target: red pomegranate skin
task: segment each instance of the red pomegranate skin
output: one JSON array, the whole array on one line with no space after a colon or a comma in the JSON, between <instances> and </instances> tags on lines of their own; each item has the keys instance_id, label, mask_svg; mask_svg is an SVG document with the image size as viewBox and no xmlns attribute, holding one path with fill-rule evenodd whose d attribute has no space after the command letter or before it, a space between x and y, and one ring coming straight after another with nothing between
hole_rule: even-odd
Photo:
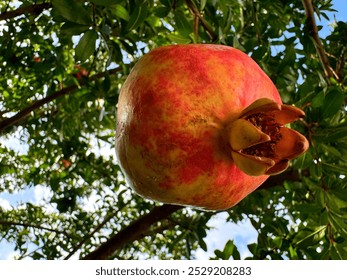
<instances>
[{"instance_id":1,"label":"red pomegranate skin","mask_svg":"<svg viewBox=\"0 0 347 280\"><path fill-rule=\"evenodd\" d=\"M267 98L282 105L279 93L270 79L250 57L235 48L220 45L198 44L165 46L155 49L142 57L133 68L121 90L117 112L116 149L120 165L131 187L141 196L164 203L192 206L204 209L215 210L229 209L257 188L267 179L269 175L249 176L235 166L225 136L226 126L236 119L245 108L259 98Z\"/></svg>"}]
</instances>

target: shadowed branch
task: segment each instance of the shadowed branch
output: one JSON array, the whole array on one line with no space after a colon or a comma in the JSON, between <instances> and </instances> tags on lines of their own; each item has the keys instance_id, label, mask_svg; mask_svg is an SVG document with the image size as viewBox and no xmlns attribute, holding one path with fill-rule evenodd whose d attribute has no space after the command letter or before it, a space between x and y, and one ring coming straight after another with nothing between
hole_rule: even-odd
<instances>
[{"instance_id":1,"label":"shadowed branch","mask_svg":"<svg viewBox=\"0 0 347 280\"><path fill-rule=\"evenodd\" d=\"M32 14L40 14L42 11L47 9L51 7L51 4L49 3L42 3L40 4L35 4L27 6L21 7L15 10L5 12L1 14L0 15L0 21L3 20L11 19L21 15Z\"/></svg>"},{"instance_id":2,"label":"shadowed branch","mask_svg":"<svg viewBox=\"0 0 347 280\"><path fill-rule=\"evenodd\" d=\"M337 74L330 65L327 54L326 53L323 45L318 33L318 29L315 18L314 13L314 9L313 5L312 0L302 0L303 5L305 9L307 19L306 21L310 35L313 39L314 40L316 49L326 77L329 78L334 78L338 80L340 80L339 76Z\"/></svg>"},{"instance_id":3,"label":"shadowed branch","mask_svg":"<svg viewBox=\"0 0 347 280\"><path fill-rule=\"evenodd\" d=\"M172 205L164 205L155 207L150 213L144 215L134 222L128 226L124 228L95 250L87 255L82 259L91 260L102 260L109 259L113 255L116 250L120 249L131 242L138 240L144 237L149 230L152 224L157 222L166 218L173 213L183 208L182 206Z\"/></svg>"}]
</instances>

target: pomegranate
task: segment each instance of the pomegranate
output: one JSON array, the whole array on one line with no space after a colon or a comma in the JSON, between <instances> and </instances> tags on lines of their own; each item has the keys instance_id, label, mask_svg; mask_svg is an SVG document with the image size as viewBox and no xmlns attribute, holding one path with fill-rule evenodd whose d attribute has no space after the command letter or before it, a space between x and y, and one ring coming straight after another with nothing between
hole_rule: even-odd
<instances>
[{"instance_id":1,"label":"pomegranate","mask_svg":"<svg viewBox=\"0 0 347 280\"><path fill-rule=\"evenodd\" d=\"M290 160L304 152L309 147L306 138L297 132L283 126L304 116L304 112L292 106L282 104L280 96L274 84L253 60L241 51L228 46L201 44L191 44L160 47L143 56L133 68L121 90L117 112L116 149L120 165L133 189L142 196L165 203L195 206L203 209L218 210L230 208L261 185L272 174L276 174L286 169Z\"/></svg>"}]
</instances>

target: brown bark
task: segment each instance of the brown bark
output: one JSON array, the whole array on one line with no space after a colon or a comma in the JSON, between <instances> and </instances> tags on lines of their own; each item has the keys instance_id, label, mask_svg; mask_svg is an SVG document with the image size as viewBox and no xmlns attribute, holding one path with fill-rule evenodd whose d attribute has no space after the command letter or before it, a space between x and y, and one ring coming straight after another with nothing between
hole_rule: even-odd
<instances>
[{"instance_id":1,"label":"brown bark","mask_svg":"<svg viewBox=\"0 0 347 280\"><path fill-rule=\"evenodd\" d=\"M0 15L0 21L3 20L11 19L21 15L32 14L40 14L42 11L51 7L51 4L49 3L44 3L40 4L35 4L28 6L21 7L15 10L5 12L1 14Z\"/></svg>"},{"instance_id":2,"label":"brown bark","mask_svg":"<svg viewBox=\"0 0 347 280\"><path fill-rule=\"evenodd\" d=\"M168 217L168 216L182 208L182 206L172 205L164 205L155 207L150 213L144 215L134 222L120 231L99 247L94 251L90 253L82 259L89 260L102 260L109 259L115 252L131 242L143 238L149 230L150 226L155 223Z\"/></svg>"},{"instance_id":3,"label":"brown bark","mask_svg":"<svg viewBox=\"0 0 347 280\"><path fill-rule=\"evenodd\" d=\"M150 212L132 223L113 236L107 241L95 250L87 255L83 259L89 260L104 259L110 259L114 252L120 249L126 245L136 240L139 240L146 236L149 231L150 233L150 227L157 222L167 218L168 216L182 208L182 206L172 205L165 205L156 207ZM288 170L276 176L271 176L259 189L265 189L280 185L282 185L286 181L299 181L303 175L307 175L304 170L304 174L300 174L297 170Z\"/></svg>"},{"instance_id":4,"label":"brown bark","mask_svg":"<svg viewBox=\"0 0 347 280\"><path fill-rule=\"evenodd\" d=\"M326 53L323 45L318 33L318 29L315 18L313 5L312 0L302 0L303 5L305 9L307 19L306 22L309 32L310 35L314 41L317 52L322 66L326 77L329 78L333 78L333 77L338 80L339 80L339 76L338 76L330 65L327 54Z\"/></svg>"}]
</instances>

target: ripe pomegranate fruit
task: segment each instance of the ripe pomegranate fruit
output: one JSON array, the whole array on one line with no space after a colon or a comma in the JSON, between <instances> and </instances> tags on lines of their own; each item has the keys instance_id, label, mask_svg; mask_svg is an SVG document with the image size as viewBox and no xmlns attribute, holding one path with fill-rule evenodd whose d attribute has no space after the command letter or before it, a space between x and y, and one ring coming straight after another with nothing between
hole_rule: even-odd
<instances>
[{"instance_id":1,"label":"ripe pomegranate fruit","mask_svg":"<svg viewBox=\"0 0 347 280\"><path fill-rule=\"evenodd\" d=\"M218 210L230 208L261 185L271 175L287 169L289 160L304 152L309 147L305 137L284 125L304 116L304 112L292 106L282 104L280 96L274 84L250 57L238 50L228 46L196 44L198 45L179 45L160 47L143 56L136 64L122 87L119 99L117 114L116 148L120 164L130 184L137 193L147 198L166 203L194 206L205 209Z\"/></svg>"}]
</instances>

